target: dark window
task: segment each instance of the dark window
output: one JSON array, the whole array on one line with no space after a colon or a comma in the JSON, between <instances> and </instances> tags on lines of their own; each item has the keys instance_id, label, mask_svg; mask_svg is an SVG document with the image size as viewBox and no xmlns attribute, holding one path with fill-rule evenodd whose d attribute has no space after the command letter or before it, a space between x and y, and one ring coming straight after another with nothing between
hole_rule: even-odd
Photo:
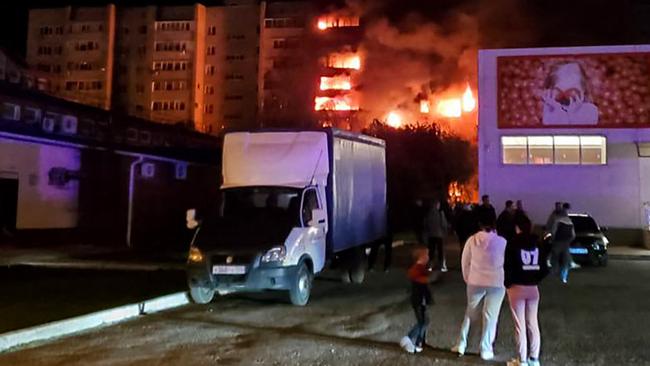
<instances>
[{"instance_id":1,"label":"dark window","mask_svg":"<svg viewBox=\"0 0 650 366\"><path fill-rule=\"evenodd\" d=\"M312 214L314 209L318 209L319 207L318 201L317 194L315 189L309 189L305 191L303 198L302 217L304 226L307 226L312 219Z\"/></svg>"},{"instance_id":2,"label":"dark window","mask_svg":"<svg viewBox=\"0 0 650 366\"><path fill-rule=\"evenodd\" d=\"M145 25L143 25L139 27L139 33L142 34L146 34L147 32L147 26Z\"/></svg>"}]
</instances>

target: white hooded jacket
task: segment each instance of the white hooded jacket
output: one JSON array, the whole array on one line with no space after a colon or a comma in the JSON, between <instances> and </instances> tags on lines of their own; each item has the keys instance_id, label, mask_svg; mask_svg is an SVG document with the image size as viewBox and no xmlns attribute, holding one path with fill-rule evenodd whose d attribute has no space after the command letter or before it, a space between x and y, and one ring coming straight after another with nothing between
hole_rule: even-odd
<instances>
[{"instance_id":1,"label":"white hooded jacket","mask_svg":"<svg viewBox=\"0 0 650 366\"><path fill-rule=\"evenodd\" d=\"M506 240L495 232L487 232L482 230L470 237L467 241L463 250L461 263L463 276L466 283L473 286L492 287L504 288L504 260L506 244Z\"/></svg>"}]
</instances>

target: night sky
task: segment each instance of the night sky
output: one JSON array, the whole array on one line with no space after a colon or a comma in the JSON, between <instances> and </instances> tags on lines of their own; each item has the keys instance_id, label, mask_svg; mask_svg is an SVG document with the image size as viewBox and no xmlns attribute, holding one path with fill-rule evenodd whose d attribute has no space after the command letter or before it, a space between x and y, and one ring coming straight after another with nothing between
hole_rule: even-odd
<instances>
[{"instance_id":1,"label":"night sky","mask_svg":"<svg viewBox=\"0 0 650 366\"><path fill-rule=\"evenodd\" d=\"M527 17L526 25L535 30L536 36L524 44L508 44L509 47L593 45L602 44L633 44L650 43L650 2L642 0L571 0L507 0L500 3L517 5L517 12ZM24 56L28 8L53 7L68 5L80 5L84 6L103 5L108 1L94 0L11 0L0 3L0 46L5 47L15 54ZM414 11L428 19L444 21L445 14L458 10L469 11L478 7L492 7L493 2L488 0L365 0L373 4L381 3L380 10L390 19L396 20ZM518 29L510 29L508 23L512 18L506 9L496 9L490 19L485 19L486 28L499 28L514 32ZM132 6L151 4L163 5L184 4L192 4L196 2L192 0L116 0L111 2L119 5L124 4ZM200 1L206 5L221 5L221 0ZM488 33L492 29L480 29ZM492 47L489 43L481 47ZM317 0L320 4L326 0Z\"/></svg>"}]
</instances>

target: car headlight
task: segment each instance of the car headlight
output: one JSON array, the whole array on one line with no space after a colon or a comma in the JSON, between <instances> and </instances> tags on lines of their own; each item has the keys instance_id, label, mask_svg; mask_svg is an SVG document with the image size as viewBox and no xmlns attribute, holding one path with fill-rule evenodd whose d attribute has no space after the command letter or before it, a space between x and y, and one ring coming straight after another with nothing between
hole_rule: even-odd
<instances>
[{"instance_id":1,"label":"car headlight","mask_svg":"<svg viewBox=\"0 0 650 366\"><path fill-rule=\"evenodd\" d=\"M202 262L204 258L202 252L196 247L191 247L188 256L188 261L190 262L199 263L197 262Z\"/></svg>"},{"instance_id":2,"label":"car headlight","mask_svg":"<svg viewBox=\"0 0 650 366\"><path fill-rule=\"evenodd\" d=\"M607 238L603 236L603 239L602 239L604 247L605 247L606 250L609 244L609 240Z\"/></svg>"},{"instance_id":3,"label":"car headlight","mask_svg":"<svg viewBox=\"0 0 650 366\"><path fill-rule=\"evenodd\" d=\"M262 257L261 260L262 263L276 262L280 262L284 260L286 256L286 249L284 245L274 247L266 252Z\"/></svg>"}]
</instances>

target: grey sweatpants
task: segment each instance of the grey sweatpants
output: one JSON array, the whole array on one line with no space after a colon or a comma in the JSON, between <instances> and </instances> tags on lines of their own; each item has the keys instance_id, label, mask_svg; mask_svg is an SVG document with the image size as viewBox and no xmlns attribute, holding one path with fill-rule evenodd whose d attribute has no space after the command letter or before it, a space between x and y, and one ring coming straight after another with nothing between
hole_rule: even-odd
<instances>
[{"instance_id":1,"label":"grey sweatpants","mask_svg":"<svg viewBox=\"0 0 650 366\"><path fill-rule=\"evenodd\" d=\"M463 352L467 347L467 342L470 329L470 325L480 319L482 319L482 331L480 347L480 351L489 353L493 352L493 344L496 336L498 320L500 311L505 294L505 288L491 287L484 287L467 285L467 306L465 316L461 328L457 346L459 350Z\"/></svg>"}]
</instances>

